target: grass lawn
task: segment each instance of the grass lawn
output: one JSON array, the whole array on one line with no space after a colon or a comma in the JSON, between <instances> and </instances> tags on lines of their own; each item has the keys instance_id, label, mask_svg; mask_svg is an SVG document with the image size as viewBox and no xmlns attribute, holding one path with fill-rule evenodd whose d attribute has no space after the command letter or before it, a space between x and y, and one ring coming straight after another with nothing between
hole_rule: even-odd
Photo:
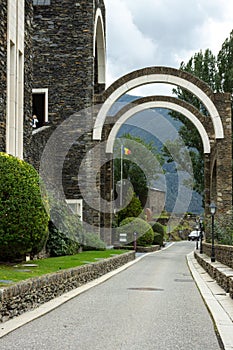
<instances>
[{"instance_id":1,"label":"grass lawn","mask_svg":"<svg viewBox=\"0 0 233 350\"><path fill-rule=\"evenodd\" d=\"M57 271L74 267L97 261L100 259L112 257L114 255L121 254L127 252L124 250L108 250L104 251L89 251L80 253L76 255L58 257L43 259L32 261L24 262L20 264L8 265L0 264L0 287L5 287L13 283L28 279L29 278L40 276L48 273L57 272ZM34 267L30 267L30 264L34 264L39 266Z\"/></svg>"}]
</instances>

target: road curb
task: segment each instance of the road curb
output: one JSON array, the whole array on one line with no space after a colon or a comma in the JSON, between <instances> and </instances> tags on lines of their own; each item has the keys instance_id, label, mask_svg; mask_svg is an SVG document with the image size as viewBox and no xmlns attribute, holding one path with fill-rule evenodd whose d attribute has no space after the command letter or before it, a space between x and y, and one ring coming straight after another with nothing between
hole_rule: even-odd
<instances>
[{"instance_id":1,"label":"road curb","mask_svg":"<svg viewBox=\"0 0 233 350\"><path fill-rule=\"evenodd\" d=\"M37 308L33 310L23 313L23 314L3 323L0 323L0 338L30 322L48 313L68 301L90 289L106 281L110 278L133 265L138 262L146 256L158 253L163 250L153 252L144 254L138 257L134 260L92 281L87 283L84 285L65 293L60 296L41 305ZM162 249L167 249L173 245L173 243Z\"/></svg>"},{"instance_id":2,"label":"road curb","mask_svg":"<svg viewBox=\"0 0 233 350\"><path fill-rule=\"evenodd\" d=\"M206 272L198 263L195 258L193 252L187 255L187 261L188 265L193 277L204 300L212 316L217 328L218 332L223 344L225 350L233 350L233 320L231 316L233 309L233 301L225 291L219 286L217 284ZM229 308L229 312L227 311Z\"/></svg>"}]
</instances>

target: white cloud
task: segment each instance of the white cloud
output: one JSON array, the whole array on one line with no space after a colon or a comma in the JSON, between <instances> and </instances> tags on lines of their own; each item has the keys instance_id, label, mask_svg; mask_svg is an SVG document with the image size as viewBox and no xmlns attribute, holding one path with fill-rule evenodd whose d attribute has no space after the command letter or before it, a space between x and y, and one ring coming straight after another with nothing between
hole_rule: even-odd
<instances>
[{"instance_id":1,"label":"white cloud","mask_svg":"<svg viewBox=\"0 0 233 350\"><path fill-rule=\"evenodd\" d=\"M170 66L178 68L181 61L187 61L194 53L208 48L212 50L214 54L218 53L224 40L228 37L233 27L233 2L228 0L133 0L105 0L107 20L107 60L108 64L107 77L108 84L123 75L140 68L155 65L161 65Z\"/></svg>"},{"instance_id":2,"label":"white cloud","mask_svg":"<svg viewBox=\"0 0 233 350\"><path fill-rule=\"evenodd\" d=\"M108 22L107 31L107 57L109 66L109 70L114 69L115 74L120 74L128 72L136 67L140 68L144 66L148 57L153 57L156 52L156 46L153 42L152 39L142 32L136 25L131 12L124 2L124 1L119 0L116 2L111 2L110 11L107 9Z\"/></svg>"}]
</instances>

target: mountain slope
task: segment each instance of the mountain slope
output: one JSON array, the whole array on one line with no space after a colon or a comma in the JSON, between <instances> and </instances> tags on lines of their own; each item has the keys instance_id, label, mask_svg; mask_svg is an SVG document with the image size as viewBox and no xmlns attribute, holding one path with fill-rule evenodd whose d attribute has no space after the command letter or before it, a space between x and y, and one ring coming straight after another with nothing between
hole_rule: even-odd
<instances>
[{"instance_id":1,"label":"mountain slope","mask_svg":"<svg viewBox=\"0 0 233 350\"><path fill-rule=\"evenodd\" d=\"M159 152L167 140L173 140L173 141L179 137L178 131L182 124L181 122L173 119L170 115L167 109L156 108L143 111L136 114L127 120L127 121L119 130L117 137L120 137L128 133L135 137L139 137L147 143L152 142ZM186 176L180 172L177 177L176 165L173 161L172 163L165 163L163 167L166 172L163 181L158 181L153 185L156 187L166 191L166 205L165 209L169 212L173 211L175 203L178 205L178 209L183 210L185 206L184 203L188 203L186 198L190 193L190 189L184 186L183 179ZM202 203L202 196L195 191L192 191L192 198L189 205L186 204L186 211L198 214L203 212ZM140 97L128 95L124 95L119 100L117 104L112 107L111 115L113 115L126 104L132 102Z\"/></svg>"}]
</instances>

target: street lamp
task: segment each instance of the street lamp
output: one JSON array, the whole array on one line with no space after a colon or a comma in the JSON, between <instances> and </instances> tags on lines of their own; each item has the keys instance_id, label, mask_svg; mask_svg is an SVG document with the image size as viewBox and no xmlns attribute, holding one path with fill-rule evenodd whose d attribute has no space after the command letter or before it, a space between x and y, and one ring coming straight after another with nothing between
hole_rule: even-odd
<instances>
[{"instance_id":1,"label":"street lamp","mask_svg":"<svg viewBox=\"0 0 233 350\"><path fill-rule=\"evenodd\" d=\"M199 221L200 223L200 254L204 253L203 252L202 240L203 238L203 217L201 216Z\"/></svg>"},{"instance_id":2,"label":"street lamp","mask_svg":"<svg viewBox=\"0 0 233 350\"><path fill-rule=\"evenodd\" d=\"M198 249L198 241L199 239L198 234L199 228L198 221L195 222L197 222L196 227L196 234L197 232L196 239L196 249Z\"/></svg>"},{"instance_id":3,"label":"street lamp","mask_svg":"<svg viewBox=\"0 0 233 350\"><path fill-rule=\"evenodd\" d=\"M137 232L134 232L134 249L136 253L137 247Z\"/></svg>"},{"instance_id":4,"label":"street lamp","mask_svg":"<svg viewBox=\"0 0 233 350\"><path fill-rule=\"evenodd\" d=\"M214 202L211 202L210 207L209 205L212 219L212 241L211 258L211 262L215 262L215 254L214 237L214 216L216 212L217 207L216 206Z\"/></svg>"}]
</instances>

